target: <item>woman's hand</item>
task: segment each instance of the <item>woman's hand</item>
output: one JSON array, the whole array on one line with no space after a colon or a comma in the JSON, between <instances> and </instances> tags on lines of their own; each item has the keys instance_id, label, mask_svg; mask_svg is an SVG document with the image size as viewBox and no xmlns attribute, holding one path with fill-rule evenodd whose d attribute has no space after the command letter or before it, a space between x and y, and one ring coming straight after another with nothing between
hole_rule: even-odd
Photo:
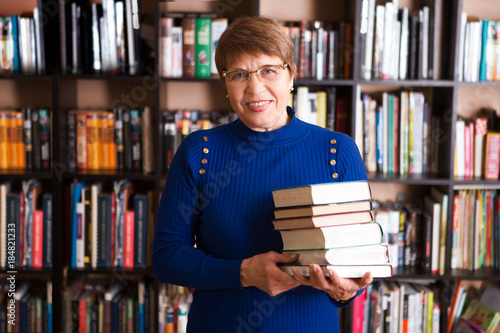
<instances>
[{"instance_id":1,"label":"woman's hand","mask_svg":"<svg viewBox=\"0 0 500 333\"><path fill-rule=\"evenodd\" d=\"M357 292L370 284L373 279L371 273L367 272L360 278L350 279L352 278L341 278L334 270L330 269L328 271L328 277L324 277L324 273L318 265L309 265L310 274L308 279L302 276L296 268L292 269L295 279L303 285L307 285L326 292L330 297L336 300L348 300L355 296Z\"/></svg>"},{"instance_id":2,"label":"woman's hand","mask_svg":"<svg viewBox=\"0 0 500 333\"><path fill-rule=\"evenodd\" d=\"M276 265L278 263L292 263L297 259L297 255L293 254L282 254L272 251L261 254L243 260L240 270L241 282L243 287L247 287L254 286L264 291L270 295L275 296L283 292L287 291L300 285L299 281L280 270Z\"/></svg>"}]
</instances>

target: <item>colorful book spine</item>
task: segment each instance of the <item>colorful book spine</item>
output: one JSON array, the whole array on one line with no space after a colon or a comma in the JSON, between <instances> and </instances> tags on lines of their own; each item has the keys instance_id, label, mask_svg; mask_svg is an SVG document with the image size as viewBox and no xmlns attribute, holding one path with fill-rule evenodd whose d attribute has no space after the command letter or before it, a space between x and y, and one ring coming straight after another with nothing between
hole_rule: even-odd
<instances>
[{"instance_id":1,"label":"colorful book spine","mask_svg":"<svg viewBox=\"0 0 500 333\"><path fill-rule=\"evenodd\" d=\"M134 268L134 251L135 243L134 245L135 221L135 212L132 210L126 210L124 213L124 233L123 268Z\"/></svg>"},{"instance_id":2,"label":"colorful book spine","mask_svg":"<svg viewBox=\"0 0 500 333\"><path fill-rule=\"evenodd\" d=\"M495 180L499 179L500 161L500 133L488 132L486 135L486 140L485 163L485 179Z\"/></svg>"},{"instance_id":3,"label":"colorful book spine","mask_svg":"<svg viewBox=\"0 0 500 333\"><path fill-rule=\"evenodd\" d=\"M211 24L211 75L217 75L218 73L217 68L215 62L215 54L218 41L220 37L227 27L228 25L228 18L213 18Z\"/></svg>"},{"instance_id":4,"label":"colorful book spine","mask_svg":"<svg viewBox=\"0 0 500 333\"><path fill-rule=\"evenodd\" d=\"M211 18L197 17L196 20L196 48L196 77L211 77Z\"/></svg>"},{"instance_id":5,"label":"colorful book spine","mask_svg":"<svg viewBox=\"0 0 500 333\"><path fill-rule=\"evenodd\" d=\"M39 268L43 267L43 211L39 210L33 210L33 225L32 248L32 267Z\"/></svg>"}]
</instances>

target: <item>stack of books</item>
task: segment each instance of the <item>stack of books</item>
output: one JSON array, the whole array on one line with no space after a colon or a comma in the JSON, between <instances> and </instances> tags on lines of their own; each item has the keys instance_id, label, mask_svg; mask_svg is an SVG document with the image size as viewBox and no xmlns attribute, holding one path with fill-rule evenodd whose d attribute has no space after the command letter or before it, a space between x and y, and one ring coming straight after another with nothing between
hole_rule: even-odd
<instances>
[{"instance_id":1,"label":"stack of books","mask_svg":"<svg viewBox=\"0 0 500 333\"><path fill-rule=\"evenodd\" d=\"M392 268L387 244L382 244L383 229L374 219L371 210L371 191L367 181L353 181L347 182L316 184L298 187L280 189L272 191L275 208L275 218L272 222L275 229L281 233L283 244L283 251L299 254L298 260L294 263L279 266L283 271L292 275L292 268L297 268L303 276L309 276L309 264L319 264L327 276L328 269L333 269L342 277L354 278L363 276L369 270L375 278L392 276Z\"/></svg>"}]
</instances>

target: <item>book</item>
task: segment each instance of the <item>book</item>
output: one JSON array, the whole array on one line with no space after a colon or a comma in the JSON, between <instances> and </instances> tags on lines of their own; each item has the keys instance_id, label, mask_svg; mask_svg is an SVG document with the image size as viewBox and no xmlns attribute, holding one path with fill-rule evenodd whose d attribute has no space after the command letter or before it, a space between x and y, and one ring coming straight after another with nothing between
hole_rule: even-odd
<instances>
[{"instance_id":1,"label":"book","mask_svg":"<svg viewBox=\"0 0 500 333\"><path fill-rule=\"evenodd\" d=\"M350 181L348 182L342 182L315 184L310 185L274 190L272 193L275 207L285 207L311 205L315 205L346 202L371 200L371 191L367 181Z\"/></svg>"},{"instance_id":2,"label":"book","mask_svg":"<svg viewBox=\"0 0 500 333\"><path fill-rule=\"evenodd\" d=\"M500 313L484 305L477 300L472 300L465 312L460 318L460 320L456 328L455 332L485 332L490 333L497 332L500 327ZM468 330L462 328L464 322L468 324L467 326Z\"/></svg>"},{"instance_id":3,"label":"book","mask_svg":"<svg viewBox=\"0 0 500 333\"><path fill-rule=\"evenodd\" d=\"M311 250L307 250L291 251L299 256L296 262L302 265L308 265L313 263L321 265L369 265L386 264L390 263L389 249L387 244L376 244L371 245L348 247Z\"/></svg>"},{"instance_id":4,"label":"book","mask_svg":"<svg viewBox=\"0 0 500 333\"><path fill-rule=\"evenodd\" d=\"M281 219L285 218L298 217L314 216L323 215L345 213L349 212L368 211L372 209L372 203L368 200L363 201L357 201L341 203L336 203L320 205L314 205L302 206L287 208L276 208L274 211L274 215L276 219Z\"/></svg>"},{"instance_id":5,"label":"book","mask_svg":"<svg viewBox=\"0 0 500 333\"><path fill-rule=\"evenodd\" d=\"M182 19L183 39L183 77L195 77L195 45L196 41L195 34L195 30L196 18L188 16Z\"/></svg>"},{"instance_id":6,"label":"book","mask_svg":"<svg viewBox=\"0 0 500 333\"><path fill-rule=\"evenodd\" d=\"M195 52L196 72L196 77L210 77L211 75L211 18L201 17L197 17L195 26L196 36Z\"/></svg>"},{"instance_id":7,"label":"book","mask_svg":"<svg viewBox=\"0 0 500 333\"><path fill-rule=\"evenodd\" d=\"M345 213L316 216L293 218L273 220L272 222L274 226L275 230L302 229L305 228L316 228L321 227L341 225L372 222L374 217L370 211L362 211L360 212L349 212Z\"/></svg>"},{"instance_id":8,"label":"book","mask_svg":"<svg viewBox=\"0 0 500 333\"><path fill-rule=\"evenodd\" d=\"M294 230L280 230L283 243L283 250L320 249L353 246L376 244L381 243L382 237L382 230L379 224L374 221L369 223L364 223L318 228L313 228Z\"/></svg>"},{"instance_id":9,"label":"book","mask_svg":"<svg viewBox=\"0 0 500 333\"><path fill-rule=\"evenodd\" d=\"M373 278L379 278L388 277L392 276L392 267L389 263L385 265L320 265L321 268L326 276L328 276L328 269L333 269L340 277L345 278L359 278L363 276L366 272L371 272ZM279 268L284 272L288 274L293 276L292 268L296 268L302 276L309 277L309 266L297 265L280 265Z\"/></svg>"},{"instance_id":10,"label":"book","mask_svg":"<svg viewBox=\"0 0 500 333\"><path fill-rule=\"evenodd\" d=\"M500 161L500 133L488 131L486 135L485 161L485 166L484 175L485 179L495 180L499 179Z\"/></svg>"}]
</instances>

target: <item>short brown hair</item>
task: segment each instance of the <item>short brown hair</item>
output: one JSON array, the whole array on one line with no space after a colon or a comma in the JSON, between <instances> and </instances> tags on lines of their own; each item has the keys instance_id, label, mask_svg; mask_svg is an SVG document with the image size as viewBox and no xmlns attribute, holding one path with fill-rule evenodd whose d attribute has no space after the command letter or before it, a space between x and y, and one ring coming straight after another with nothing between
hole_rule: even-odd
<instances>
[{"instance_id":1,"label":"short brown hair","mask_svg":"<svg viewBox=\"0 0 500 333\"><path fill-rule=\"evenodd\" d=\"M244 17L237 19L231 23L221 36L217 44L215 57L215 61L219 75L224 86L225 85L222 72L228 70L230 62L242 55L267 55L278 56L289 65L291 77L294 77L296 73L296 68L294 56L294 45L290 38L286 33L282 25L272 19L263 17Z\"/></svg>"}]
</instances>

